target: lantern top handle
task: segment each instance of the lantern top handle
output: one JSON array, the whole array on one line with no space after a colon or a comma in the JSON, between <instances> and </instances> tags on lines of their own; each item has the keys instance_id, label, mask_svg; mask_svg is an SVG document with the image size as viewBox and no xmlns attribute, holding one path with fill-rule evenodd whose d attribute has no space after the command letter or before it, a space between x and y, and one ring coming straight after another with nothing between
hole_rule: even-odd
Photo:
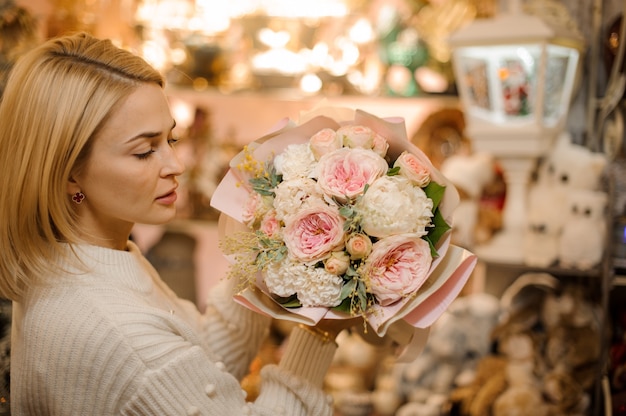
<instances>
[{"instance_id":1,"label":"lantern top handle","mask_svg":"<svg viewBox=\"0 0 626 416\"><path fill-rule=\"evenodd\" d=\"M491 18L477 18L451 35L448 40L451 47L479 46L532 43L548 43L559 44L577 49L581 53L584 49L584 38L565 7L555 0L528 0L523 5L521 0L508 0L506 3L507 9Z\"/></svg>"}]
</instances>

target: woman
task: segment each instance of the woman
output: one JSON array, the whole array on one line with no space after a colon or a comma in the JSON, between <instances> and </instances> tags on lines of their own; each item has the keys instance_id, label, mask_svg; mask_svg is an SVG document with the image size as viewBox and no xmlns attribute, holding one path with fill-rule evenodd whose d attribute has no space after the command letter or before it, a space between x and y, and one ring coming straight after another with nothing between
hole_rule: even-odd
<instances>
[{"instance_id":1,"label":"woman","mask_svg":"<svg viewBox=\"0 0 626 416\"><path fill-rule=\"evenodd\" d=\"M17 61L0 104L0 257L0 295L13 301L11 384L12 415L34 415L331 415L332 407L321 387L336 348L333 337L344 323L324 324L330 329L295 327L279 365L264 367L261 393L254 403L247 403L238 381L246 372L269 327L269 320L234 303L227 279L210 294L206 313L202 316L192 303L176 298L128 238L134 223L163 224L175 217L177 177L185 170L175 152L174 122L164 93L162 76L137 56L83 33L50 40Z\"/></svg>"}]
</instances>

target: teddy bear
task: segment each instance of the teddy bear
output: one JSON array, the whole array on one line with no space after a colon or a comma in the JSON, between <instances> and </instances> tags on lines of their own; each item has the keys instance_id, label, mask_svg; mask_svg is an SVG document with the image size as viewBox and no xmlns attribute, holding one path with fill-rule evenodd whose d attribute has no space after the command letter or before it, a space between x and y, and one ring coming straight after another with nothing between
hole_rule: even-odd
<instances>
[{"instance_id":1,"label":"teddy bear","mask_svg":"<svg viewBox=\"0 0 626 416\"><path fill-rule=\"evenodd\" d=\"M543 395L555 410L556 414L579 415L587 414L591 401L590 392L597 382L598 362L600 358L602 333L600 321L601 311L599 306L589 299L584 287L576 284L566 284L558 291L547 296L541 309L541 320L546 336L544 351L546 367L543 377Z\"/></svg>"},{"instance_id":2,"label":"teddy bear","mask_svg":"<svg viewBox=\"0 0 626 416\"><path fill-rule=\"evenodd\" d=\"M489 415L494 401L506 390L507 386L506 371L507 361L504 357L499 355L489 354L479 360L476 366L476 373L472 382L466 385L462 385L457 387L450 393L449 398L454 414L473 416L480 416Z\"/></svg>"},{"instance_id":3,"label":"teddy bear","mask_svg":"<svg viewBox=\"0 0 626 416\"><path fill-rule=\"evenodd\" d=\"M442 412L441 404L446 401L450 392L457 386L471 383L475 376L477 360L489 353L491 345L490 334L500 316L500 302L494 295L482 293L473 293L457 298L433 325L431 329L428 342L422 354L410 363L396 364L396 373L401 395L406 398L406 403L398 409L398 414L414 414L413 411L423 414L430 413L435 408Z\"/></svg>"},{"instance_id":4,"label":"teddy bear","mask_svg":"<svg viewBox=\"0 0 626 416\"><path fill-rule=\"evenodd\" d=\"M474 247L480 213L480 201L483 191L495 179L495 158L488 152L475 152L467 154L454 154L444 160L441 165L441 171L456 187L460 196L460 202L455 210L453 219L452 242L459 246L470 249Z\"/></svg>"},{"instance_id":5,"label":"teddy bear","mask_svg":"<svg viewBox=\"0 0 626 416\"><path fill-rule=\"evenodd\" d=\"M603 257L607 224L606 223L606 215L608 199L607 192L581 189L570 190L567 199L567 213L564 217L565 221L558 242L558 258L561 266L567 268L574 268L582 270L588 270L598 265Z\"/></svg>"},{"instance_id":6,"label":"teddy bear","mask_svg":"<svg viewBox=\"0 0 626 416\"><path fill-rule=\"evenodd\" d=\"M449 395L457 414L470 416L561 415L582 416L589 413L591 401L591 393L597 382L598 364L601 353L601 339L605 336L600 329L601 308L590 297L587 289L583 285L564 282L547 273L527 273L520 276L501 296L501 316L491 335L494 345L490 354L481 358L476 367L477 371L473 383L455 388Z\"/></svg>"},{"instance_id":7,"label":"teddy bear","mask_svg":"<svg viewBox=\"0 0 626 416\"><path fill-rule=\"evenodd\" d=\"M523 262L529 266L548 267L561 262L561 256L565 254L564 267L578 267L586 269L593 266L598 250L602 251L604 241L598 233L592 236L594 247L589 247L588 238L564 241L561 237L566 224L574 229L567 231L573 233L580 232L578 221L567 221L571 211L572 193L583 190L597 192L602 192L604 173L609 161L604 154L593 152L584 146L573 143L569 132L564 132L559 137L554 146L539 164L533 181L528 188L526 205L527 221L524 235L523 250ZM576 262L571 262L567 252L570 248L578 252L585 250L584 258ZM567 249L560 247L561 243L568 244ZM590 224L585 223L582 231ZM581 249L578 245L585 245Z\"/></svg>"},{"instance_id":8,"label":"teddy bear","mask_svg":"<svg viewBox=\"0 0 626 416\"><path fill-rule=\"evenodd\" d=\"M491 414L494 416L524 416L528 415L539 416L546 416L550 415L550 406L544 400L540 381L536 377L534 372L533 357L529 357L519 360L509 359L506 369L507 388L494 400Z\"/></svg>"}]
</instances>

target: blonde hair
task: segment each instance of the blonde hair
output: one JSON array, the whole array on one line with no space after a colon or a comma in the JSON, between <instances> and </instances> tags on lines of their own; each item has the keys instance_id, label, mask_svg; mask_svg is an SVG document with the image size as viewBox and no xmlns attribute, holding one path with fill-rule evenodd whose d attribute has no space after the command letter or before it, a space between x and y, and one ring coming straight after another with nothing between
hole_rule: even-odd
<instances>
[{"instance_id":1,"label":"blonde hair","mask_svg":"<svg viewBox=\"0 0 626 416\"><path fill-rule=\"evenodd\" d=\"M76 243L78 239L75 214L67 191L68 180L82 168L89 154L92 140L114 109L141 83L153 83L164 86L162 75L139 57L115 46L110 41L97 39L85 33L80 33L51 39L20 58L12 70L0 106L0 296L19 302L29 285L58 266L58 259L66 253L63 243Z\"/></svg>"}]
</instances>

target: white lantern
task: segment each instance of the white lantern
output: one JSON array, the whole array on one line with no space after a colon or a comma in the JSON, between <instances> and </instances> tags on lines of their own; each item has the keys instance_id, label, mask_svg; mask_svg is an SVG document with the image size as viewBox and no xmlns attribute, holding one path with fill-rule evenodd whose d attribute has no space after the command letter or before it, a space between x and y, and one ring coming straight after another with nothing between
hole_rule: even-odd
<instances>
[{"instance_id":1,"label":"white lantern","mask_svg":"<svg viewBox=\"0 0 626 416\"><path fill-rule=\"evenodd\" d=\"M475 150L490 152L497 158L502 168L507 187L503 218L503 229L484 247L476 247L477 254L488 260L513 263L522 263L522 238L525 225L525 205L527 186L537 158L550 150L556 136L564 129L577 74L583 44L581 36L564 26L522 12L519 3L515 1L509 4L509 11L490 18L478 19L454 33L449 40L453 51L453 64L460 100L467 119L466 132ZM542 7L554 6L554 1L541 1Z\"/></svg>"}]
</instances>

